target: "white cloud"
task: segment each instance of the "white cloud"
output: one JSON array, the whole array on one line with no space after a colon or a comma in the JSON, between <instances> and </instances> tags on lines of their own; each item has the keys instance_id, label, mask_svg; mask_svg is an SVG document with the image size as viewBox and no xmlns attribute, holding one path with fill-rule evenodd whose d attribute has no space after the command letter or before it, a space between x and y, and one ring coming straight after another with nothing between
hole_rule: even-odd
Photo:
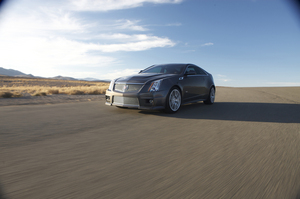
<instances>
[{"instance_id":1,"label":"white cloud","mask_svg":"<svg viewBox=\"0 0 300 199\"><path fill-rule=\"evenodd\" d=\"M206 43L201 46L211 46L215 44L210 42L208 43Z\"/></svg>"},{"instance_id":2,"label":"white cloud","mask_svg":"<svg viewBox=\"0 0 300 199\"><path fill-rule=\"evenodd\" d=\"M226 77L228 76L225 75L217 74L216 76L216 80L222 82L228 82L233 80L230 79Z\"/></svg>"},{"instance_id":3,"label":"white cloud","mask_svg":"<svg viewBox=\"0 0 300 199\"><path fill-rule=\"evenodd\" d=\"M58 30L75 31L84 32L86 28L87 28L91 25L90 24L86 24L78 18L74 17L70 12L63 10L52 9L43 7L41 7L41 16L37 16L40 17L35 21L39 23L39 27L43 29L54 30Z\"/></svg>"},{"instance_id":4,"label":"white cloud","mask_svg":"<svg viewBox=\"0 0 300 199\"><path fill-rule=\"evenodd\" d=\"M96 36L96 37L100 39L111 40L120 41L129 40L133 38L133 35L124 34L120 33L115 33L111 34L100 34Z\"/></svg>"},{"instance_id":5,"label":"white cloud","mask_svg":"<svg viewBox=\"0 0 300 199\"><path fill-rule=\"evenodd\" d=\"M44 38L28 37L24 38L12 38L9 40L0 40L1 44L0 50L1 58L1 66L10 66L13 68L17 68L21 66L26 70L23 71L32 70L32 71L28 73L33 73L36 75L41 75L35 72L37 71L44 72L45 69L49 70L52 68L79 66L90 67L99 67L108 66L116 62L116 59L112 57L100 55L91 55L88 51L94 50L98 50L99 46L94 44L83 43L65 39L66 38L54 38L48 39Z\"/></svg>"},{"instance_id":6,"label":"white cloud","mask_svg":"<svg viewBox=\"0 0 300 199\"><path fill-rule=\"evenodd\" d=\"M217 74L218 77L226 77L226 75Z\"/></svg>"},{"instance_id":7,"label":"white cloud","mask_svg":"<svg viewBox=\"0 0 300 199\"><path fill-rule=\"evenodd\" d=\"M28 35L42 36L49 35L49 31L63 31L75 33L80 33L85 32L87 28L91 27L92 24L89 24L80 20L72 15L70 12L59 10L55 10L48 8L43 7L33 13L20 14L16 12L7 15L3 18L1 22L0 33L16 34L21 35L25 34Z\"/></svg>"},{"instance_id":8,"label":"white cloud","mask_svg":"<svg viewBox=\"0 0 300 199\"><path fill-rule=\"evenodd\" d=\"M98 51L99 50L106 52L127 51L138 51L147 50L151 48L162 47L171 47L175 45L175 43L169 39L160 37L143 34L137 34L131 35L119 33L114 33L116 34L101 34L96 37L99 38L107 40L112 40L115 42L122 42L117 44L113 44L99 45Z\"/></svg>"},{"instance_id":9,"label":"white cloud","mask_svg":"<svg viewBox=\"0 0 300 199\"><path fill-rule=\"evenodd\" d=\"M21 70L26 73L31 73L35 75L46 76L42 74L50 72L54 68L78 66L91 67L98 67L111 65L116 62L115 58L101 54L100 53L98 44L79 42L67 36L66 34L77 34L79 38L84 33L86 33L86 28L90 26L90 24L84 25L77 19L67 12L53 12L49 9L43 9L40 11L35 11L35 15L30 15L26 16L15 13L9 15L4 18L1 24L0 31L0 50L1 58L0 62L1 66ZM95 50L99 52L94 55L90 53L90 52ZM44 72L46 68L48 72Z\"/></svg>"},{"instance_id":10,"label":"white cloud","mask_svg":"<svg viewBox=\"0 0 300 199\"><path fill-rule=\"evenodd\" d=\"M114 34L110 35L101 35L99 36L105 37L109 39L115 39L113 38L122 39L128 42L125 43L115 44L99 45L97 48L103 52L108 52L127 51L140 51L147 50L152 48L161 47L171 47L175 45L175 43L169 39L167 38L163 38L155 36L151 36L142 34L138 35L133 35L117 34Z\"/></svg>"},{"instance_id":11,"label":"white cloud","mask_svg":"<svg viewBox=\"0 0 300 199\"><path fill-rule=\"evenodd\" d=\"M167 26L182 26L182 24L180 23L171 23L169 24L165 25Z\"/></svg>"},{"instance_id":12,"label":"white cloud","mask_svg":"<svg viewBox=\"0 0 300 199\"><path fill-rule=\"evenodd\" d=\"M120 20L117 20L115 26L114 24L115 28L120 29L130 30L137 31L144 31L149 30L143 27L144 26L136 25L141 21L137 20L133 20L124 19Z\"/></svg>"},{"instance_id":13,"label":"white cloud","mask_svg":"<svg viewBox=\"0 0 300 199\"><path fill-rule=\"evenodd\" d=\"M148 34L130 34L118 33L126 30L133 31L144 31L148 30L144 26L139 24L141 20L131 20L123 19L112 22L114 23L101 22L102 26L96 21L85 19L64 5L55 9L52 6L46 7L42 4L36 5L31 3L30 6L37 6L28 8L26 2L21 2L17 8L11 8L11 12L1 18L0 25L0 52L1 56L0 63L1 67L16 69L26 73L32 73L33 75L48 76L65 75L70 74L70 69L75 67L79 70L84 71L87 66L92 74L92 67L111 67L120 62L119 59L107 54L108 53L120 51L141 51L159 47L171 47L175 45L173 41L166 37L161 37ZM144 2L160 3L177 3L182 1L171 0L159 1L152 0L152 1L138 1L143 4ZM102 4L119 3L122 1L99 1ZM139 2L134 0L132 1L125 1L122 3L134 3ZM65 73L60 73L60 71L65 71ZM93 2L98 5L97 1Z\"/></svg>"},{"instance_id":14,"label":"white cloud","mask_svg":"<svg viewBox=\"0 0 300 199\"><path fill-rule=\"evenodd\" d=\"M74 10L87 11L103 11L116 10L133 8L142 6L146 3L163 4L167 4L165 3L171 4L180 3L184 0L70 0L70 2Z\"/></svg>"},{"instance_id":15,"label":"white cloud","mask_svg":"<svg viewBox=\"0 0 300 199\"><path fill-rule=\"evenodd\" d=\"M78 72L69 71L63 76L67 76L77 78L79 79L82 78L94 77L95 78L100 75L99 73L95 72L82 71Z\"/></svg>"}]
</instances>

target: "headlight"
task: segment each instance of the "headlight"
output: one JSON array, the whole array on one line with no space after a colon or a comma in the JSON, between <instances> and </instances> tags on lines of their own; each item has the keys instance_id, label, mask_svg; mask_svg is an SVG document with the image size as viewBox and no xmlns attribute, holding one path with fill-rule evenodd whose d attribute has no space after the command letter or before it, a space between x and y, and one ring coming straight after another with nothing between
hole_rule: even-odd
<instances>
[{"instance_id":1,"label":"headlight","mask_svg":"<svg viewBox=\"0 0 300 199\"><path fill-rule=\"evenodd\" d=\"M148 90L148 91L153 92L154 91L158 91L162 80L155 80L157 81L153 81L150 86Z\"/></svg>"},{"instance_id":2,"label":"headlight","mask_svg":"<svg viewBox=\"0 0 300 199\"><path fill-rule=\"evenodd\" d=\"M108 90L112 91L113 89L115 80L112 80L110 83Z\"/></svg>"}]
</instances>

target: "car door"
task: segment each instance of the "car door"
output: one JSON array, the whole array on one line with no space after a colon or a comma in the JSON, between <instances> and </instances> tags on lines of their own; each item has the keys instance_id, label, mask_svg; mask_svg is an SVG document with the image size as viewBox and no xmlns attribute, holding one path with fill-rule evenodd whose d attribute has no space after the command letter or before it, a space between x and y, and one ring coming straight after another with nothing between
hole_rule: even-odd
<instances>
[{"instance_id":1,"label":"car door","mask_svg":"<svg viewBox=\"0 0 300 199\"><path fill-rule=\"evenodd\" d=\"M206 97L207 95L209 91L208 92L207 86L209 77L207 73L203 70L197 66L194 66L194 68L196 72L197 78L198 76L197 81L197 97L201 99L207 98Z\"/></svg>"},{"instance_id":2,"label":"car door","mask_svg":"<svg viewBox=\"0 0 300 199\"><path fill-rule=\"evenodd\" d=\"M183 94L182 92L184 102L196 100L199 96L201 92L201 87L203 84L203 77L198 75L195 66L191 65L189 65L186 69L185 74L182 78L181 80L181 84L183 89Z\"/></svg>"}]
</instances>

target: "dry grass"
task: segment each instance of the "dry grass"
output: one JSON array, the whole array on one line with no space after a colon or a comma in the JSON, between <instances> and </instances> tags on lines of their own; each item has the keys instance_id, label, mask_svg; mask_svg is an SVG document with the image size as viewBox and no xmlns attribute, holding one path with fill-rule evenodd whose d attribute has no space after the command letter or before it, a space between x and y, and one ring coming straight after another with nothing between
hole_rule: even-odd
<instances>
[{"instance_id":1,"label":"dry grass","mask_svg":"<svg viewBox=\"0 0 300 199\"><path fill-rule=\"evenodd\" d=\"M53 94L59 94L59 89L50 89L49 88L48 93L52 95Z\"/></svg>"},{"instance_id":2,"label":"dry grass","mask_svg":"<svg viewBox=\"0 0 300 199\"><path fill-rule=\"evenodd\" d=\"M36 78L17 78L4 76L0 77L0 93L1 93L0 97L16 97L24 95L41 96L57 94L80 95L88 94L95 95L104 94L110 83L104 82L97 82L79 81L59 80Z\"/></svg>"},{"instance_id":3,"label":"dry grass","mask_svg":"<svg viewBox=\"0 0 300 199\"><path fill-rule=\"evenodd\" d=\"M48 94L45 92L36 92L36 93L32 95L34 96L46 96Z\"/></svg>"}]
</instances>

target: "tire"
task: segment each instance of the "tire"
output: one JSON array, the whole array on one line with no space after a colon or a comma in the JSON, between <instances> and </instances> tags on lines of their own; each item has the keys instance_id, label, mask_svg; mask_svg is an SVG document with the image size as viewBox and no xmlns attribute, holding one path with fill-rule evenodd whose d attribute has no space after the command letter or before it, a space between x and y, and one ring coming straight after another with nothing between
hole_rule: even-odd
<instances>
[{"instance_id":1,"label":"tire","mask_svg":"<svg viewBox=\"0 0 300 199\"><path fill-rule=\"evenodd\" d=\"M208 98L204 101L204 104L210 104L210 105L214 103L215 97L215 88L213 87L211 87Z\"/></svg>"},{"instance_id":2,"label":"tire","mask_svg":"<svg viewBox=\"0 0 300 199\"><path fill-rule=\"evenodd\" d=\"M116 106L117 108L124 109L128 109L128 107Z\"/></svg>"},{"instance_id":3,"label":"tire","mask_svg":"<svg viewBox=\"0 0 300 199\"><path fill-rule=\"evenodd\" d=\"M175 113L180 109L181 105L181 93L179 89L175 87L173 87L170 91L167 97L166 102L165 112L170 113Z\"/></svg>"}]
</instances>

